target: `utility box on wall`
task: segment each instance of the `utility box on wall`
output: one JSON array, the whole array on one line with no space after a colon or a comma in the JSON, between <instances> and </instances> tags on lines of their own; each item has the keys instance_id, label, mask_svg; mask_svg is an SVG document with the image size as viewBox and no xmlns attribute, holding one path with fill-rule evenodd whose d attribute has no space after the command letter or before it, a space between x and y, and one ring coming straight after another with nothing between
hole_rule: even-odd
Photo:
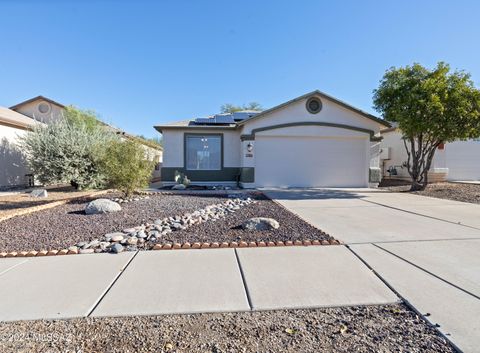
<instances>
[{"instance_id":1,"label":"utility box on wall","mask_svg":"<svg viewBox=\"0 0 480 353\"><path fill-rule=\"evenodd\" d=\"M387 160L391 159L391 147L382 147L381 150L380 155L380 159L383 160Z\"/></svg>"}]
</instances>

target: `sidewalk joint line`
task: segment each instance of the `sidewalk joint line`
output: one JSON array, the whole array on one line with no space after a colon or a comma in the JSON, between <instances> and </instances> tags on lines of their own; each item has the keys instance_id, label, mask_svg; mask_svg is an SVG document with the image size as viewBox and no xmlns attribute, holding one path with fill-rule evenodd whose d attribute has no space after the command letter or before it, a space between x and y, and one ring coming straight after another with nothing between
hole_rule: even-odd
<instances>
[{"instance_id":1,"label":"sidewalk joint line","mask_svg":"<svg viewBox=\"0 0 480 353\"><path fill-rule=\"evenodd\" d=\"M400 208L395 207L372 201L369 201L364 199L360 199L360 200L365 202L370 203L399 211L419 216L436 220L452 224L469 228L477 230L480 230L480 228L472 226L467 225L465 224L452 221L450 221L432 216L430 216L412 211L410 211Z\"/></svg>"},{"instance_id":2,"label":"sidewalk joint line","mask_svg":"<svg viewBox=\"0 0 480 353\"><path fill-rule=\"evenodd\" d=\"M251 300L250 294L246 280L237 251L237 248L234 248L234 251L237 263L239 269L243 284L246 296L250 310L253 310L253 306Z\"/></svg>"},{"instance_id":3,"label":"sidewalk joint line","mask_svg":"<svg viewBox=\"0 0 480 353\"><path fill-rule=\"evenodd\" d=\"M375 244L371 244L382 250L413 266L418 269L425 272L438 279L445 283L458 289L463 292L472 296L475 298L480 300L480 296L470 292L471 291L466 290L455 284L447 280L446 280L430 271L398 255L391 251L384 248L379 245Z\"/></svg>"},{"instance_id":4,"label":"sidewalk joint line","mask_svg":"<svg viewBox=\"0 0 480 353\"><path fill-rule=\"evenodd\" d=\"M0 276L21 265L29 261L30 260L25 260L22 262L20 262L8 268L1 272L0 271Z\"/></svg>"},{"instance_id":5,"label":"sidewalk joint line","mask_svg":"<svg viewBox=\"0 0 480 353\"><path fill-rule=\"evenodd\" d=\"M353 242L345 243L348 245L355 245L376 244L382 244L401 243L405 243L426 242L447 241L459 241L476 240L480 240L480 237L470 237L466 238L445 238L427 239L423 239L401 240L389 240L373 241L357 242Z\"/></svg>"},{"instance_id":6,"label":"sidewalk joint line","mask_svg":"<svg viewBox=\"0 0 480 353\"><path fill-rule=\"evenodd\" d=\"M135 257L137 256L140 251L138 249L134 255L133 255L122 269L116 276L114 279L104 292L93 306L86 316L87 318L91 316L91 315L102 301L104 298L115 284L117 281L126 270Z\"/></svg>"},{"instance_id":7,"label":"sidewalk joint line","mask_svg":"<svg viewBox=\"0 0 480 353\"><path fill-rule=\"evenodd\" d=\"M363 258L347 245L346 246L365 266L374 273L374 275L378 278L393 292L398 296L405 305L413 311L419 316L446 340L450 343L455 350L460 353L462 352L459 347L455 345L451 339L438 329L438 327L433 323L411 303L396 290L393 286L389 284L387 280L380 275L377 271L366 262Z\"/></svg>"}]
</instances>

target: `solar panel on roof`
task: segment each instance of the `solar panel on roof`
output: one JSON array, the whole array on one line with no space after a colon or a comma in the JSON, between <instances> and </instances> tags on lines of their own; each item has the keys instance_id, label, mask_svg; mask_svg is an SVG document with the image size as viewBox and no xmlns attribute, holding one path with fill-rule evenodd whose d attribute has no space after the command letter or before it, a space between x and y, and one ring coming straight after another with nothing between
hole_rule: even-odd
<instances>
[{"instance_id":1,"label":"solar panel on roof","mask_svg":"<svg viewBox=\"0 0 480 353\"><path fill-rule=\"evenodd\" d=\"M200 124L214 125L229 124L234 124L235 120L233 119L232 115L228 114L230 115L216 115L212 117L208 118L199 118L195 119L195 123Z\"/></svg>"}]
</instances>

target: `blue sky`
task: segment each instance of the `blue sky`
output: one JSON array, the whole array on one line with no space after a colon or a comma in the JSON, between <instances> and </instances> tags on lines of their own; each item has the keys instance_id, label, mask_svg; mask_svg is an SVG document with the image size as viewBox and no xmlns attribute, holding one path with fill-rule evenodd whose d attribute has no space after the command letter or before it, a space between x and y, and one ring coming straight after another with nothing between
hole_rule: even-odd
<instances>
[{"instance_id":1,"label":"blue sky","mask_svg":"<svg viewBox=\"0 0 480 353\"><path fill-rule=\"evenodd\" d=\"M452 67L469 71L478 87L480 80L480 28L478 21L480 1L468 1L253 1L102 1L86 0L80 1L0 0L1 25L0 32L0 105L9 106L37 95L44 95L59 102L97 111L104 120L132 133L155 136L153 125L216 113L224 102L238 104L257 101L267 108L315 89L319 89L351 104L372 113L372 93L387 68L417 62L432 67L437 61L447 61Z\"/></svg>"}]
</instances>

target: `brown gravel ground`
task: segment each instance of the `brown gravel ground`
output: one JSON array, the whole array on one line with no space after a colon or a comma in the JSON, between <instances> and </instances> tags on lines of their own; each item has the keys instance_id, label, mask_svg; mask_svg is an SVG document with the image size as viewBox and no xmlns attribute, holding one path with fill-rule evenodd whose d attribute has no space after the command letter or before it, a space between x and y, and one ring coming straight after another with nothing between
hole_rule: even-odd
<instances>
[{"instance_id":1,"label":"brown gravel ground","mask_svg":"<svg viewBox=\"0 0 480 353\"><path fill-rule=\"evenodd\" d=\"M203 352L344 352L455 352L449 343L430 326L404 305L400 304L383 306L331 308L312 310L291 310L236 313L177 315L119 318L89 318L49 321L29 321L0 324L0 352L7 352Z\"/></svg>"},{"instance_id":2,"label":"brown gravel ground","mask_svg":"<svg viewBox=\"0 0 480 353\"><path fill-rule=\"evenodd\" d=\"M114 213L98 215L85 215L84 209L90 199L74 200L68 204L22 216L16 217L0 222L0 251L18 251L60 249L73 245L80 241L89 241L104 235L109 232L118 231L160 218L188 213L211 204L226 201L220 197L209 196L195 197L191 196L160 194L152 196L148 199L122 204L122 211ZM119 195L113 194L107 194L99 197L113 197Z\"/></svg>"},{"instance_id":3,"label":"brown gravel ground","mask_svg":"<svg viewBox=\"0 0 480 353\"><path fill-rule=\"evenodd\" d=\"M257 202L229 215L222 219L212 222L208 222L191 226L187 230L183 231L174 232L166 236L163 240L173 242L200 242L263 241L278 241L313 240L332 239L330 236L307 223L280 205L267 198L262 194L256 192L255 197ZM245 221L253 217L262 217L273 218L279 221L280 225L278 229L270 231L261 231L251 232L241 229L240 225Z\"/></svg>"},{"instance_id":4,"label":"brown gravel ground","mask_svg":"<svg viewBox=\"0 0 480 353\"><path fill-rule=\"evenodd\" d=\"M176 194L159 193L145 200L140 200L122 205L122 211L114 213L101 215L85 215L83 211L89 200L75 200L67 204L50 209L36 212L28 215L16 217L0 222L0 251L18 251L59 249L71 246L81 241L88 241L102 236L107 233L117 231L169 216L182 215L215 203L225 202L227 194L206 195ZM281 206L268 199L259 193L254 193L259 202L242 208L238 211L229 215L223 219L208 222L193 226L184 231L173 232L158 242L215 242L244 240L249 241L273 241L330 239L331 237L305 222ZM259 216L276 218L281 224L280 228L272 231L254 232L249 232L236 228L246 219ZM113 193L101 197L113 197Z\"/></svg>"},{"instance_id":5,"label":"brown gravel ground","mask_svg":"<svg viewBox=\"0 0 480 353\"><path fill-rule=\"evenodd\" d=\"M8 215L15 214L18 210L42 205L56 201L89 195L98 190L90 190L78 191L74 188L70 186L55 186L51 187L47 187L48 197L44 198L35 198L30 196L29 192L34 189L29 189L18 194L5 196L0 196L0 218Z\"/></svg>"},{"instance_id":6,"label":"brown gravel ground","mask_svg":"<svg viewBox=\"0 0 480 353\"><path fill-rule=\"evenodd\" d=\"M410 186L408 182L397 180L385 180L380 184L380 188L396 192L407 192L419 195L444 199L480 204L480 185L444 182L442 183L429 184L426 189L422 191L410 192L409 190Z\"/></svg>"}]
</instances>

